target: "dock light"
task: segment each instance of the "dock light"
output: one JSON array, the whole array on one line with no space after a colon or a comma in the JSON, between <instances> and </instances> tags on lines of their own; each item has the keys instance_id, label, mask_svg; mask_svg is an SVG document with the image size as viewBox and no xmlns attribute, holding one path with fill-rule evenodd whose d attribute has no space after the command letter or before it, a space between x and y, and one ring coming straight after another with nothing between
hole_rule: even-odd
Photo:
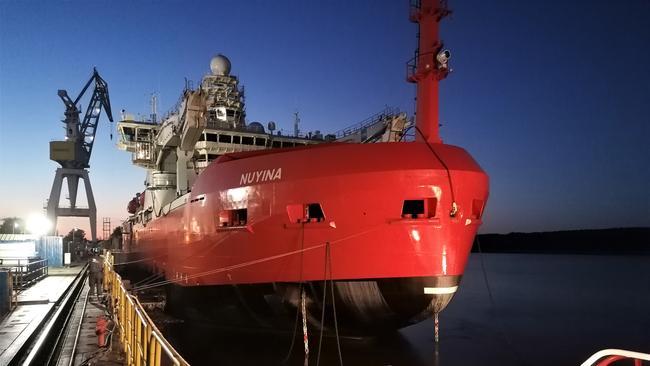
<instances>
[{"instance_id":1,"label":"dock light","mask_svg":"<svg viewBox=\"0 0 650 366\"><path fill-rule=\"evenodd\" d=\"M29 233L40 236L45 234L51 229L52 223L46 217L41 214L33 214L28 217L26 224L26 228Z\"/></svg>"}]
</instances>

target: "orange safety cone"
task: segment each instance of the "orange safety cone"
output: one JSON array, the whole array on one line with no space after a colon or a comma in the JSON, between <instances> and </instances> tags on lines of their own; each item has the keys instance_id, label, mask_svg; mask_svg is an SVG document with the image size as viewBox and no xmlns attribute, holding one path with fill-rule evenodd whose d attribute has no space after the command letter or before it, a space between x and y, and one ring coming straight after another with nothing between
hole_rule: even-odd
<instances>
[{"instance_id":1,"label":"orange safety cone","mask_svg":"<svg viewBox=\"0 0 650 366\"><path fill-rule=\"evenodd\" d=\"M99 316L96 323L96 334L98 337L98 346L101 347L105 347L106 339L106 334L108 330L108 320L103 316Z\"/></svg>"}]
</instances>

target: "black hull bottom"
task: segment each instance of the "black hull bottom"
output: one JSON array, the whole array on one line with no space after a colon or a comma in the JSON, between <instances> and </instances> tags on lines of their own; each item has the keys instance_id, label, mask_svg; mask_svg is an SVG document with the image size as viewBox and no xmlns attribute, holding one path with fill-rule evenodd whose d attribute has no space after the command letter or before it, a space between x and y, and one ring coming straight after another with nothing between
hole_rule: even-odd
<instances>
[{"instance_id":1,"label":"black hull bottom","mask_svg":"<svg viewBox=\"0 0 650 366\"><path fill-rule=\"evenodd\" d=\"M359 336L386 333L421 321L433 315L434 310L442 310L454 294L430 295L424 293L424 287L449 287L458 285L461 276L442 276L435 277L393 278L347 281L334 281L334 301L332 301L332 289L328 281L326 295L323 281L306 282L302 285L298 283L279 283L188 287L168 284L166 312L175 317L214 326L244 328L262 328L292 332L297 322L301 322L298 312L301 308L301 290L305 291L306 312L309 326L320 329L323 324L326 332L334 331L334 306L340 334ZM325 295L324 322L321 322Z\"/></svg>"}]
</instances>

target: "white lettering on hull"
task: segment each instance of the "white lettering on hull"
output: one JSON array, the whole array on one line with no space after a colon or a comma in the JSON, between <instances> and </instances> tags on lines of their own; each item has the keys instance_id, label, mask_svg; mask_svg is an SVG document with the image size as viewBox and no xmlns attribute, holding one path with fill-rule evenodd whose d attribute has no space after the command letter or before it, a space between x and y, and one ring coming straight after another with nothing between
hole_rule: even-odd
<instances>
[{"instance_id":1,"label":"white lettering on hull","mask_svg":"<svg viewBox=\"0 0 650 366\"><path fill-rule=\"evenodd\" d=\"M245 173L242 174L240 180L240 185L248 185L261 183L273 181L281 179L282 171L281 167L276 169L268 169Z\"/></svg>"}]
</instances>

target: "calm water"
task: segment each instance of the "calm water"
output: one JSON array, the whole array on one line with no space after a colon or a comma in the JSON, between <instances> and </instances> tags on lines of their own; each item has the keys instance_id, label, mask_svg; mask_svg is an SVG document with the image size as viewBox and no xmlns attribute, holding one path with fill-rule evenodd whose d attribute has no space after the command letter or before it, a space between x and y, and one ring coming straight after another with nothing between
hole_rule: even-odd
<instances>
[{"instance_id":1,"label":"calm water","mask_svg":"<svg viewBox=\"0 0 650 366\"><path fill-rule=\"evenodd\" d=\"M492 297L491 301L481 266L481 256L473 253L459 291L449 306L440 316L440 343L435 346L432 321L425 321L389 336L364 339L341 338L342 356L344 365L578 365L599 349L618 348L650 352L650 256L543 255L539 254L482 254ZM180 324L167 327L170 339L192 365L266 365L282 364L291 344L290 334L273 334L254 332L218 330L195 324ZM338 365L338 355L335 338L324 338L319 365ZM287 365L302 365L304 360L301 330ZM318 334L311 334L309 364L317 365Z\"/></svg>"}]
</instances>

